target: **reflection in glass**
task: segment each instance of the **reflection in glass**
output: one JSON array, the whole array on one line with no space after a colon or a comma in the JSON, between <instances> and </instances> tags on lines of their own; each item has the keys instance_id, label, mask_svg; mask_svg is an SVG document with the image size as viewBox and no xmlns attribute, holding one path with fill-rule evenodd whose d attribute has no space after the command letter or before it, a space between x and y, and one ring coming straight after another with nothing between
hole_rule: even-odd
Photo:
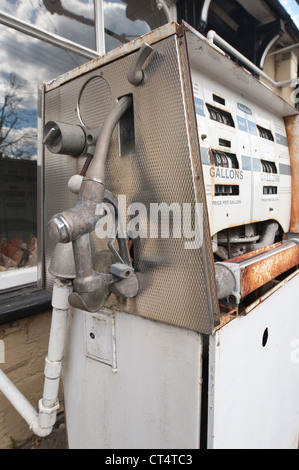
<instances>
[{"instance_id":1,"label":"reflection in glass","mask_svg":"<svg viewBox=\"0 0 299 470\"><path fill-rule=\"evenodd\" d=\"M106 51L116 48L123 44L141 36L162 25L167 23L168 19L163 9L158 9L156 0L127 0L123 1L117 0L104 0L104 11L105 39Z\"/></svg>"},{"instance_id":2,"label":"reflection in glass","mask_svg":"<svg viewBox=\"0 0 299 470\"><path fill-rule=\"evenodd\" d=\"M37 161L37 96L38 84L43 81L48 81L84 63L86 59L64 50L50 45L17 32L10 28L0 26L0 60L1 64L0 73L0 272L9 269L35 265L37 261L36 249L37 245L36 234L37 214Z\"/></svg>"},{"instance_id":3,"label":"reflection in glass","mask_svg":"<svg viewBox=\"0 0 299 470\"><path fill-rule=\"evenodd\" d=\"M0 10L1 10L39 28L61 36L95 50L94 10L94 0L4 0L0 0Z\"/></svg>"}]
</instances>

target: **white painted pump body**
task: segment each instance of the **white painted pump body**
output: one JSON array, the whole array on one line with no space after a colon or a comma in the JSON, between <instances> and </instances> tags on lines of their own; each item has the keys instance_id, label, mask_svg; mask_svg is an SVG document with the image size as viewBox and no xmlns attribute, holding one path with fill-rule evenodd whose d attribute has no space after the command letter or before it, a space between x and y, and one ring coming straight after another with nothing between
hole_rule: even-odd
<instances>
[{"instance_id":1,"label":"white painted pump body","mask_svg":"<svg viewBox=\"0 0 299 470\"><path fill-rule=\"evenodd\" d=\"M203 347L204 337L196 332L153 321L125 313L105 309L97 314L91 314L73 309L71 314L63 380L69 444L71 448L140 449L200 449L200 439L205 440L205 436L201 435L203 366ZM208 419L206 442L209 449L298 449L299 409L298 396L299 374L298 274L280 287L245 317L236 318L209 337L208 401L207 405ZM266 328L268 332L268 340L263 347L263 338ZM94 333L95 339L90 339L90 333Z\"/></svg>"}]
</instances>

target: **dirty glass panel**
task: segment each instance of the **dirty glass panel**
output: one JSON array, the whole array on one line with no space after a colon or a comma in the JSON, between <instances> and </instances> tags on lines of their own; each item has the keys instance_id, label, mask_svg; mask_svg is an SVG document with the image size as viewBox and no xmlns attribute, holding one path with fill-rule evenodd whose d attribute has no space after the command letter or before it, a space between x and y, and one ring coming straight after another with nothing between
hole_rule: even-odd
<instances>
[{"instance_id":1,"label":"dirty glass panel","mask_svg":"<svg viewBox=\"0 0 299 470\"><path fill-rule=\"evenodd\" d=\"M168 19L163 10L158 8L159 3L152 0L104 0L103 5L104 11L105 41L106 51L111 50L144 34L168 22Z\"/></svg>"},{"instance_id":2,"label":"dirty glass panel","mask_svg":"<svg viewBox=\"0 0 299 470\"><path fill-rule=\"evenodd\" d=\"M36 265L37 227L37 120L37 92L39 82L48 81L83 63L86 59L69 52L42 42L0 25L0 178L0 271Z\"/></svg>"},{"instance_id":3,"label":"dirty glass panel","mask_svg":"<svg viewBox=\"0 0 299 470\"><path fill-rule=\"evenodd\" d=\"M94 8L94 0L0 0L0 10L5 12L44 30L61 36L95 50Z\"/></svg>"}]
</instances>

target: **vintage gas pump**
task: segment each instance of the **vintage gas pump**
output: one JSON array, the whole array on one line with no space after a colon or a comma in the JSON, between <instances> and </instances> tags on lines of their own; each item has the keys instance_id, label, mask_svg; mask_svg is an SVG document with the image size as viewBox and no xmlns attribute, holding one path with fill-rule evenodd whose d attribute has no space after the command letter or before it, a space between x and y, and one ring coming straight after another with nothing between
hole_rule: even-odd
<instances>
[{"instance_id":1,"label":"vintage gas pump","mask_svg":"<svg viewBox=\"0 0 299 470\"><path fill-rule=\"evenodd\" d=\"M230 60L222 50L188 26L170 23L40 87L40 225L39 282L42 287L53 291L53 325L45 373L47 381L56 386L40 403L40 413L32 411L25 418L37 433L48 433L55 420L59 379L62 373L69 444L70 448L162 448L297 447L299 433L298 368L291 348L299 334L298 312L299 248L295 205L297 154L292 138L298 131L297 111L266 85ZM8 379L0 375L0 389L4 391ZM40 415L52 416L44 426ZM8 398L13 386L8 384Z\"/></svg>"}]
</instances>

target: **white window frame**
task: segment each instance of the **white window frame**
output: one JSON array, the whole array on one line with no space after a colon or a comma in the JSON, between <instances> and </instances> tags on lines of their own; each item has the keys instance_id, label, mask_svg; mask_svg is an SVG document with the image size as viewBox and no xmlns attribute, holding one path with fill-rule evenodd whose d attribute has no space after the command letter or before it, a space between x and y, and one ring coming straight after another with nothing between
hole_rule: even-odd
<instances>
[{"instance_id":1,"label":"white window frame","mask_svg":"<svg viewBox=\"0 0 299 470\"><path fill-rule=\"evenodd\" d=\"M0 294L8 289L15 288L28 285L37 283L37 266L33 266L31 267L27 267L15 269L7 270L0 273Z\"/></svg>"},{"instance_id":2,"label":"white window frame","mask_svg":"<svg viewBox=\"0 0 299 470\"><path fill-rule=\"evenodd\" d=\"M15 17L0 10L0 24L10 27L16 30L25 34L53 45L67 50L85 57L89 59L93 59L99 56L98 52L60 36L37 27Z\"/></svg>"},{"instance_id":3,"label":"white window frame","mask_svg":"<svg viewBox=\"0 0 299 470\"><path fill-rule=\"evenodd\" d=\"M58 47L61 47L69 51L83 56L89 59L93 59L105 53L104 13L104 5L103 0L94 0L94 7L95 28L96 40L96 46L95 50L91 49L58 35L37 27L0 10L0 24L13 28L23 33L51 44ZM167 14L169 21L177 21L177 13L176 0L156 0L156 3L161 5L165 13Z\"/></svg>"},{"instance_id":4,"label":"white window frame","mask_svg":"<svg viewBox=\"0 0 299 470\"><path fill-rule=\"evenodd\" d=\"M105 45L105 36L104 13L104 4L103 0L95 0L95 18L96 40L96 49L100 56L106 53ZM161 4L162 8L168 17L169 22L177 21L177 8L176 6L177 0L155 0L157 4Z\"/></svg>"}]
</instances>

